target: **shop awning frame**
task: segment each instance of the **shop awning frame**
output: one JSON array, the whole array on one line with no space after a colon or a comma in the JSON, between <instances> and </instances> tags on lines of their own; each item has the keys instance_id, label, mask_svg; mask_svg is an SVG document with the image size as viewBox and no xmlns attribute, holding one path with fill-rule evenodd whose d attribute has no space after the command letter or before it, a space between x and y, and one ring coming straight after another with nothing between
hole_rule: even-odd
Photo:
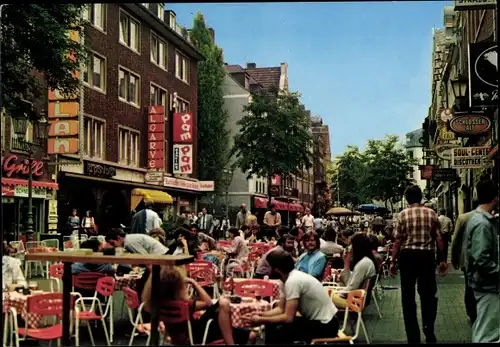
<instances>
[{"instance_id":1,"label":"shop awning frame","mask_svg":"<svg viewBox=\"0 0 500 347\"><path fill-rule=\"evenodd\" d=\"M24 179L10 178L2 177L2 185L9 186L28 186L29 181ZM54 182L42 181L37 181L33 180L32 182L32 186L35 187L40 188L44 188L57 190L59 189L58 184Z\"/></svg>"},{"instance_id":2,"label":"shop awning frame","mask_svg":"<svg viewBox=\"0 0 500 347\"><path fill-rule=\"evenodd\" d=\"M171 195L163 191L157 190L148 189L140 188L136 188L132 190L132 201L136 201L136 204L132 203L131 205L136 207L142 199L146 199L155 203L164 204L173 204L174 200Z\"/></svg>"}]
</instances>

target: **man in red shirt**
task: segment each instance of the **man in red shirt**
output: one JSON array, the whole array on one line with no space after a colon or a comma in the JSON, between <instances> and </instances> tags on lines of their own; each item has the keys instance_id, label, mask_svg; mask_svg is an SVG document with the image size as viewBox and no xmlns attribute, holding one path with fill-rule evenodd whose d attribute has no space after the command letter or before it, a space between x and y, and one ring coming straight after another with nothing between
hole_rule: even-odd
<instances>
[{"instance_id":1,"label":"man in red shirt","mask_svg":"<svg viewBox=\"0 0 500 347\"><path fill-rule=\"evenodd\" d=\"M437 288L435 275L436 265L436 243L439 249L438 253L440 274L444 276L447 272L447 265L444 253L444 246L437 214L431 209L422 205L422 192L419 186L415 185L406 188L405 195L409 207L399 213L395 223L394 230L395 241L390 268L391 274L396 275L396 262L398 262L401 285L403 314L408 343L420 343L420 331L417 319L417 314L415 298L415 288L418 282L418 292L420 296L423 330L427 343L436 343L436 337L434 331L438 300L436 296Z\"/></svg>"}]
</instances>

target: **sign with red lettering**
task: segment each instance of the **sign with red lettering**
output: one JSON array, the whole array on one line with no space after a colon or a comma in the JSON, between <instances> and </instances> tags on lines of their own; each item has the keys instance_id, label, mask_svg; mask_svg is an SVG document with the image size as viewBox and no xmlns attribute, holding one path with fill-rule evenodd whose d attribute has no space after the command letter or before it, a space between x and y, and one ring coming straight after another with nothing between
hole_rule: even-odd
<instances>
[{"instance_id":1,"label":"sign with red lettering","mask_svg":"<svg viewBox=\"0 0 500 347\"><path fill-rule=\"evenodd\" d=\"M194 132L193 125L193 117L192 113L174 113L173 118L173 143L193 143Z\"/></svg>"},{"instance_id":2,"label":"sign with red lettering","mask_svg":"<svg viewBox=\"0 0 500 347\"><path fill-rule=\"evenodd\" d=\"M174 144L173 147L173 174L193 174L193 144Z\"/></svg>"},{"instance_id":3,"label":"sign with red lettering","mask_svg":"<svg viewBox=\"0 0 500 347\"><path fill-rule=\"evenodd\" d=\"M165 139L165 112L164 107L160 105L161 106L150 106L148 109L148 136L147 140L148 150L148 169L155 170L159 170L164 169L165 163L164 157Z\"/></svg>"},{"instance_id":4,"label":"sign with red lettering","mask_svg":"<svg viewBox=\"0 0 500 347\"><path fill-rule=\"evenodd\" d=\"M24 176L27 178L29 174L29 160L27 159L20 160L17 155L12 154L2 158L2 162L1 166L5 177L9 177ZM33 160L32 165L32 171L33 177L41 177L44 173L44 162L37 160Z\"/></svg>"}]
</instances>

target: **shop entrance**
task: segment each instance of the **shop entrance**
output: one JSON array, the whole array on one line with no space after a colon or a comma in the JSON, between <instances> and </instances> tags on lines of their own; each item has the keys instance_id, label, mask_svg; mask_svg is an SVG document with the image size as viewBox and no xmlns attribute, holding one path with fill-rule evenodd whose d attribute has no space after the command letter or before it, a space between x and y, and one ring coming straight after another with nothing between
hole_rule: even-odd
<instances>
[{"instance_id":1,"label":"shop entrance","mask_svg":"<svg viewBox=\"0 0 500 347\"><path fill-rule=\"evenodd\" d=\"M2 198L3 217L2 222L2 227L6 238L10 241L16 241L20 239L20 237L24 235L28 214L28 199L24 198ZM35 233L43 233L45 227L43 222L44 218L44 200L38 199L33 199L32 203L33 221L33 229Z\"/></svg>"}]
</instances>

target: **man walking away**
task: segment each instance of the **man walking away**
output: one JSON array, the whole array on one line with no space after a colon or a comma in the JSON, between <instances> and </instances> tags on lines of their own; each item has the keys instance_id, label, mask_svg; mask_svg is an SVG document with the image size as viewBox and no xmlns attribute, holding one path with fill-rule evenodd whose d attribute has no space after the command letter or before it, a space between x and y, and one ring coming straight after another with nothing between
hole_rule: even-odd
<instances>
[{"instance_id":1,"label":"man walking away","mask_svg":"<svg viewBox=\"0 0 500 347\"><path fill-rule=\"evenodd\" d=\"M242 203L240 207L240 211L237 213L235 226L238 230L240 229L242 225L247 225L247 219L249 214L247 208L246 204Z\"/></svg>"},{"instance_id":2,"label":"man walking away","mask_svg":"<svg viewBox=\"0 0 500 347\"><path fill-rule=\"evenodd\" d=\"M498 221L491 213L498 202L497 187L493 181L489 180L478 183L476 190L479 205L467 224L466 231L468 238L467 246L466 265L467 276L470 286L473 290L476 301L477 317L472 328L472 343L500 342L500 336L500 237Z\"/></svg>"},{"instance_id":3,"label":"man walking away","mask_svg":"<svg viewBox=\"0 0 500 347\"><path fill-rule=\"evenodd\" d=\"M438 218L440 224L440 228L443 240L444 248L444 260L447 261L448 251L448 246L451 241L451 238L453 230L452 220L448 217L445 209L441 209L440 214Z\"/></svg>"},{"instance_id":4,"label":"man walking away","mask_svg":"<svg viewBox=\"0 0 500 347\"><path fill-rule=\"evenodd\" d=\"M144 205L144 209L134 214L132 218L131 227L131 234L148 234L151 230L156 229L161 227L161 220L159 216L156 212L152 210L153 206L153 203L149 201L145 201Z\"/></svg>"},{"instance_id":5,"label":"man walking away","mask_svg":"<svg viewBox=\"0 0 500 347\"><path fill-rule=\"evenodd\" d=\"M467 246L468 238L465 234L466 226L473 214L477 212L475 210L477 207L477 202L474 202L472 211L459 215L455 224L455 230L453 236L451 255L451 263L455 269L460 269L464 272L465 288L464 300L467 314L469 317L472 324L473 324L477 316L476 306L476 302L472 288L468 285L467 273L465 267L465 258L467 251Z\"/></svg>"},{"instance_id":6,"label":"man walking away","mask_svg":"<svg viewBox=\"0 0 500 347\"><path fill-rule=\"evenodd\" d=\"M415 298L415 287L418 282L418 291L421 302L421 311L424 335L427 343L436 343L436 337L434 331L438 300L436 296L437 288L435 275L436 263L435 255L436 242L441 252L441 259L444 259L443 252L444 248L437 214L432 209L422 206L422 192L419 186L414 185L406 188L405 195L409 207L400 212L395 223L395 241L390 268L391 275L396 275L396 262L399 256L399 264L402 298L402 305L405 327L408 343L412 344L421 342L419 325L417 319L417 312ZM443 277L447 272L447 265L446 261L441 261L439 268Z\"/></svg>"}]
</instances>

